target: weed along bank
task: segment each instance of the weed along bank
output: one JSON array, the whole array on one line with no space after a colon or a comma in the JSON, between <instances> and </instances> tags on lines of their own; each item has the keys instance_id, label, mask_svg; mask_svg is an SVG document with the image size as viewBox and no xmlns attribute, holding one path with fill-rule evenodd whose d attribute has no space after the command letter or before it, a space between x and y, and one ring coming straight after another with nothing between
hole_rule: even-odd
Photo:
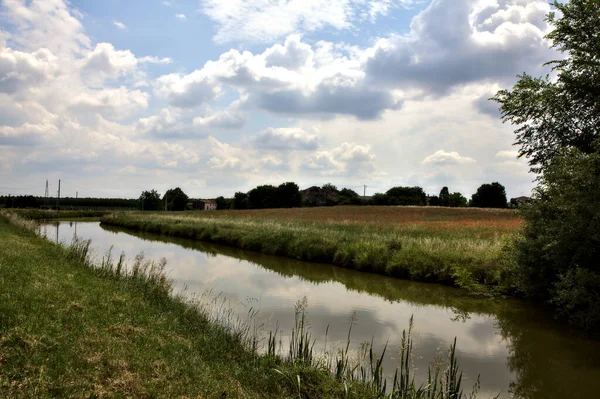
<instances>
[{"instance_id":1,"label":"weed along bank","mask_svg":"<svg viewBox=\"0 0 600 399\"><path fill-rule=\"evenodd\" d=\"M205 241L272 255L283 256L299 260L328 263L347 268L401 278L459 286L483 293L501 288L503 267L502 250L505 240L517 231L521 222L515 211L416 207L350 207L309 208L219 212L210 214L199 212L171 213L114 213L102 219L102 224L123 227L135 230Z\"/></svg>"}]
</instances>

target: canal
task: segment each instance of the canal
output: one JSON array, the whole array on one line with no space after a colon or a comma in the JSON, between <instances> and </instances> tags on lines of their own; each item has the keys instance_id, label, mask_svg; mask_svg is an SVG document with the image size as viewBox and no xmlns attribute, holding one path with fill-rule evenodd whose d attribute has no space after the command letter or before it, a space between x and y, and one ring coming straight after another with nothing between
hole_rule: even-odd
<instances>
[{"instance_id":1,"label":"canal","mask_svg":"<svg viewBox=\"0 0 600 399\"><path fill-rule=\"evenodd\" d=\"M235 314L244 317L251 311L258 310L259 325L264 333L279 328L284 339L294 324L294 305L306 296L308 303L308 317L312 334L316 340L315 349L345 344L352 318L352 345L357 349L363 341L374 342L376 351L382 351L386 342L388 348L383 368L391 375L398 364L398 350L403 330L408 328L410 316L414 316L414 364L418 382L425 378L428 366L446 352L456 336L459 365L464 373L463 381L466 393L480 375L481 388L478 398L560 398L586 398L597 397L596 381L600 380L600 343L563 326L532 304L512 299L489 300L471 298L455 288L407 281L340 268L331 265L307 263L194 241L121 230L94 222L60 222L42 225L42 231L50 240L69 243L74 236L91 240L97 262L112 248L112 255L117 258L123 252L131 264L136 255L143 252L145 258L157 261L165 257L169 277L174 281L176 292L191 296L210 292L225 299Z\"/></svg>"}]
</instances>

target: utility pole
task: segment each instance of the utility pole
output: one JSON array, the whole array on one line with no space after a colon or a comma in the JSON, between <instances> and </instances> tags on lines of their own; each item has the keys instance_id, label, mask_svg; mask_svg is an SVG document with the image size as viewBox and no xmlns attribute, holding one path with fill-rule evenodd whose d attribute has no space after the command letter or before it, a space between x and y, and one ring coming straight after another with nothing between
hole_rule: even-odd
<instances>
[{"instance_id":1,"label":"utility pole","mask_svg":"<svg viewBox=\"0 0 600 399\"><path fill-rule=\"evenodd\" d=\"M364 184L363 199L366 199L366 190L367 186L365 185Z\"/></svg>"},{"instance_id":2,"label":"utility pole","mask_svg":"<svg viewBox=\"0 0 600 399\"><path fill-rule=\"evenodd\" d=\"M60 190L61 180L59 178L58 184L58 188L57 203L56 206L58 212L59 209L60 192Z\"/></svg>"},{"instance_id":3,"label":"utility pole","mask_svg":"<svg viewBox=\"0 0 600 399\"><path fill-rule=\"evenodd\" d=\"M44 198L44 204L47 208L48 207L49 203L48 204L49 198L49 193L48 180L46 180L45 193Z\"/></svg>"}]
</instances>

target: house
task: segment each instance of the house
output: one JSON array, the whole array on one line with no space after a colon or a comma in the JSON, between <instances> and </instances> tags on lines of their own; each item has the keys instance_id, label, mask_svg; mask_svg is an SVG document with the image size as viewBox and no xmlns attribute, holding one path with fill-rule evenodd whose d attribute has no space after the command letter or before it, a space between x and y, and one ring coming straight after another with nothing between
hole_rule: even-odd
<instances>
[{"instance_id":1,"label":"house","mask_svg":"<svg viewBox=\"0 0 600 399\"><path fill-rule=\"evenodd\" d=\"M508 206L516 208L523 204L531 203L531 197L521 196L520 197L512 198L511 199Z\"/></svg>"},{"instance_id":2,"label":"house","mask_svg":"<svg viewBox=\"0 0 600 399\"><path fill-rule=\"evenodd\" d=\"M336 192L323 188L314 186L301 191L302 201L305 205L312 206L337 205L339 202L339 196Z\"/></svg>"},{"instance_id":3,"label":"house","mask_svg":"<svg viewBox=\"0 0 600 399\"><path fill-rule=\"evenodd\" d=\"M207 210L205 211L213 210L217 210L217 205L216 200L210 199L206 200L200 200L199 203L199 210Z\"/></svg>"}]
</instances>

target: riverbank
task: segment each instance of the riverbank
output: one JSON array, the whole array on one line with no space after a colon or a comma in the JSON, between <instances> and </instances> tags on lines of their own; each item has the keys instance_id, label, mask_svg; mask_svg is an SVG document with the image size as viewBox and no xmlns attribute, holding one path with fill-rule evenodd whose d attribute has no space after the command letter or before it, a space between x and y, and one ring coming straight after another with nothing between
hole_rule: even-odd
<instances>
[{"instance_id":1,"label":"riverbank","mask_svg":"<svg viewBox=\"0 0 600 399\"><path fill-rule=\"evenodd\" d=\"M112 214L102 218L102 224L155 233L206 241L272 255L283 256L305 261L328 263L357 270L413 280L439 283L477 290L477 285L496 286L502 282L503 273L502 248L507 238L518 231L521 221L513 211L499 210L459 209L420 207L336 207L332 208L309 208L282 210L209 212L153 213L134 212Z\"/></svg>"},{"instance_id":2,"label":"riverbank","mask_svg":"<svg viewBox=\"0 0 600 399\"><path fill-rule=\"evenodd\" d=\"M305 330L303 313L299 313L294 343L285 357L275 356L276 337L269 339L266 355L258 355L253 349L257 343L247 325L230 328L219 323L203 308L171 295L171 287L161 264L145 263L140 259L127 270L120 262L104 261L99 268L89 262L87 241L65 247L55 245L32 233L33 223L10 216L12 225L0 216L0 340L0 390L4 397L122 397L295 398L380 397L384 379L377 358L365 351L366 364L353 372L366 372L366 379L351 377L349 358L343 354L329 359L339 372L332 375L324 360L313 354L310 334ZM452 366L438 376L453 381L445 388L456 392L461 388L454 355L451 351ZM409 381L410 369L399 372L398 377ZM408 360L411 343L408 334L404 354ZM430 397L430 392L423 392L413 397ZM439 391L431 396L437 398L445 394ZM411 385L403 389L416 391Z\"/></svg>"},{"instance_id":3,"label":"riverbank","mask_svg":"<svg viewBox=\"0 0 600 399\"><path fill-rule=\"evenodd\" d=\"M57 210L35 209L7 209L3 212L10 212L22 218L32 220L62 220L85 219L83 218L92 219L98 219L112 212L112 211L75 210Z\"/></svg>"}]
</instances>

